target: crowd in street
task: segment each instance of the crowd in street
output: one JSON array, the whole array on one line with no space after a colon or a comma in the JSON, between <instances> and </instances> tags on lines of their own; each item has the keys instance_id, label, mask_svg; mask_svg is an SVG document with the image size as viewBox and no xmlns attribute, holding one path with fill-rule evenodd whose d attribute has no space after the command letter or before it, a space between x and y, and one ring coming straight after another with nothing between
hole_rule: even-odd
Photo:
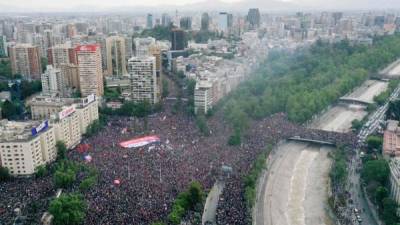
<instances>
[{"instance_id":1,"label":"crowd in street","mask_svg":"<svg viewBox=\"0 0 400 225\"><path fill-rule=\"evenodd\" d=\"M249 131L241 146L231 146L227 145L228 134L232 133L229 127L216 117L209 120L210 136L206 137L200 134L193 119L164 112L148 117L147 132L143 120L136 120L124 117L114 117L110 119L107 125L99 134L82 141L91 147L85 152L79 152L75 149L69 152L68 157L73 160L94 166L99 171L99 179L97 184L84 194L88 204L88 209L85 224L150 224L161 219L166 219L174 200L179 193L186 189L191 181L198 180L202 185L204 190L209 190L221 173L221 167L225 165L232 168L232 173L224 190L217 212L217 224L246 224L248 217L244 199L243 183L241 178L251 169L252 162L263 150L267 144L273 144L283 139L301 135L307 138L331 139L335 141L347 142L352 139L347 135L334 136L337 134L307 129L289 122L285 114L277 114L255 123ZM29 179L0 183L0 223L10 224L14 215L12 210L20 205L53 196L55 191L50 177L41 179ZM142 147L128 149L120 147L118 143L144 135L156 135L160 138L160 142ZM92 160L88 163L84 160L89 154Z\"/></svg>"}]
</instances>

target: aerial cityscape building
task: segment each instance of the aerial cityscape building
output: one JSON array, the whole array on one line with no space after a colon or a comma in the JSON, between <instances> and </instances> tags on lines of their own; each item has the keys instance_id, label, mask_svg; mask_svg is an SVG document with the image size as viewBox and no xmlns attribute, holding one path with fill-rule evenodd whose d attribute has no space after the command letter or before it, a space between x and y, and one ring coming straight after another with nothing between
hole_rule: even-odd
<instances>
[{"instance_id":1,"label":"aerial cityscape building","mask_svg":"<svg viewBox=\"0 0 400 225\"><path fill-rule=\"evenodd\" d=\"M42 72L40 59L39 50L37 46L33 46L29 44L18 44L9 48L9 53L11 64L12 74L19 74L28 79L40 79L41 73Z\"/></svg>"},{"instance_id":2,"label":"aerial cityscape building","mask_svg":"<svg viewBox=\"0 0 400 225\"><path fill-rule=\"evenodd\" d=\"M241 1L228 2L202 1L189 4L170 2L164 5L153 2L135 2L119 5L117 1L101 1L78 7L76 2L28 2L10 1L0 10L0 224L88 224L149 224L282 225L295 224L390 225L400 223L398 212L400 201L400 103L398 99L400 95L400 12L392 2L388 8L385 0L373 4L391 9L383 10L359 3L360 10L344 7L355 2L320 1L324 7L303 6L302 1Z\"/></svg>"},{"instance_id":3,"label":"aerial cityscape building","mask_svg":"<svg viewBox=\"0 0 400 225\"><path fill-rule=\"evenodd\" d=\"M84 98L94 93L97 96L102 96L104 93L103 77L101 56L100 47L97 45L83 45L76 47L76 51L77 57L80 82L79 81L81 94Z\"/></svg>"}]
</instances>

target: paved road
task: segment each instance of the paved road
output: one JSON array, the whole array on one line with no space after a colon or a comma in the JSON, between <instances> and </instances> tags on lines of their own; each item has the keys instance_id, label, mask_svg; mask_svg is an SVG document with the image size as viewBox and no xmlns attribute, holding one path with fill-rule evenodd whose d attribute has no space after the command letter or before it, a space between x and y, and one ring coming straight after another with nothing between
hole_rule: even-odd
<instances>
[{"instance_id":1,"label":"paved road","mask_svg":"<svg viewBox=\"0 0 400 225\"><path fill-rule=\"evenodd\" d=\"M356 150L356 153L352 160L351 165L349 169L349 181L348 179L349 190L351 197L354 202L353 206L348 211L348 213L351 213L353 218L355 217L353 208L362 209L359 214L362 220L362 224L375 225L380 224L380 221L374 218L374 214L376 215L375 209L370 209L366 200L361 194L362 192L360 184L360 174L356 171L361 168L360 150ZM397 87L388 100L385 104L377 109L369 118L358 134L359 142L360 146L364 144L367 137L371 134L380 129L381 123L384 121L386 112L388 109L389 101L396 99L400 93L400 87ZM358 222L354 222L354 224L358 224Z\"/></svg>"},{"instance_id":2,"label":"paved road","mask_svg":"<svg viewBox=\"0 0 400 225\"><path fill-rule=\"evenodd\" d=\"M218 204L219 198L222 192L225 185L224 181L217 180L213 187L210 191L207 197L206 202L204 207L204 211L202 217L202 224L204 225L206 221L207 222L212 222L210 223L215 224L216 220L216 212Z\"/></svg>"}]
</instances>

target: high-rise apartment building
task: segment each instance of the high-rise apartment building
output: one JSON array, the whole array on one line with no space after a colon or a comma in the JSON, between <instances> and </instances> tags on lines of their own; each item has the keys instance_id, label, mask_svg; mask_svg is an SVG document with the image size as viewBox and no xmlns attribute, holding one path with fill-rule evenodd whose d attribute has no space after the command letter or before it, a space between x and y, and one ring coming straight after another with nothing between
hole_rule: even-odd
<instances>
[{"instance_id":1,"label":"high-rise apartment building","mask_svg":"<svg viewBox=\"0 0 400 225\"><path fill-rule=\"evenodd\" d=\"M55 43L54 39L53 32L52 30L46 29L48 30L44 30L44 44L46 49L51 48Z\"/></svg>"},{"instance_id":2,"label":"high-rise apartment building","mask_svg":"<svg viewBox=\"0 0 400 225\"><path fill-rule=\"evenodd\" d=\"M0 58L3 57L7 57L8 55L8 51L7 47L6 36L0 35Z\"/></svg>"},{"instance_id":3,"label":"high-rise apartment building","mask_svg":"<svg viewBox=\"0 0 400 225\"><path fill-rule=\"evenodd\" d=\"M228 29L228 13L226 12L220 12L218 16L218 30L224 32L226 32Z\"/></svg>"},{"instance_id":4,"label":"high-rise apartment building","mask_svg":"<svg viewBox=\"0 0 400 225\"><path fill-rule=\"evenodd\" d=\"M248 10L247 20L249 25L249 29L253 30L259 28L260 26L260 17L261 19L260 13L258 8L252 8Z\"/></svg>"},{"instance_id":5,"label":"high-rise apartment building","mask_svg":"<svg viewBox=\"0 0 400 225\"><path fill-rule=\"evenodd\" d=\"M156 58L152 56L144 56L142 57L132 57L128 62L128 68L130 76L130 84L131 88L130 93L130 99L136 102L147 101L152 104L158 103L159 99L157 95L157 89L156 64Z\"/></svg>"},{"instance_id":6,"label":"high-rise apartment building","mask_svg":"<svg viewBox=\"0 0 400 225\"><path fill-rule=\"evenodd\" d=\"M135 38L134 41L135 56L139 57L140 56L149 56L149 48L150 46L155 44L156 42L155 38L149 37L145 38Z\"/></svg>"},{"instance_id":7,"label":"high-rise apartment building","mask_svg":"<svg viewBox=\"0 0 400 225\"><path fill-rule=\"evenodd\" d=\"M213 92L212 90L213 86L211 82L207 80L198 80L196 83L194 94L194 102L195 112L196 114L201 113L206 114L211 108L212 110L213 102Z\"/></svg>"},{"instance_id":8,"label":"high-rise apartment building","mask_svg":"<svg viewBox=\"0 0 400 225\"><path fill-rule=\"evenodd\" d=\"M184 30L191 30L192 28L192 18L190 17L182 17L180 20L180 28Z\"/></svg>"},{"instance_id":9,"label":"high-rise apartment building","mask_svg":"<svg viewBox=\"0 0 400 225\"><path fill-rule=\"evenodd\" d=\"M162 14L162 16L161 25L165 27L169 27L171 24L171 17L167 14L166 13Z\"/></svg>"},{"instance_id":10,"label":"high-rise apartment building","mask_svg":"<svg viewBox=\"0 0 400 225\"><path fill-rule=\"evenodd\" d=\"M201 19L201 30L206 31L210 30L209 29L210 22L210 18L208 14L209 13L203 13Z\"/></svg>"},{"instance_id":11,"label":"high-rise apartment building","mask_svg":"<svg viewBox=\"0 0 400 225\"><path fill-rule=\"evenodd\" d=\"M156 90L156 97L159 99L161 99L162 93L162 81L163 77L162 68L162 49L160 45L154 44L155 45L151 45L149 49L149 52L151 56L155 57L156 67L156 81L157 85Z\"/></svg>"},{"instance_id":12,"label":"high-rise apartment building","mask_svg":"<svg viewBox=\"0 0 400 225\"><path fill-rule=\"evenodd\" d=\"M185 33L183 30L179 29L173 29L171 32L171 50L184 50L187 45L187 43L185 37Z\"/></svg>"},{"instance_id":13,"label":"high-rise apartment building","mask_svg":"<svg viewBox=\"0 0 400 225\"><path fill-rule=\"evenodd\" d=\"M147 14L146 28L148 29L152 29L153 27L153 15L151 14Z\"/></svg>"},{"instance_id":14,"label":"high-rise apartment building","mask_svg":"<svg viewBox=\"0 0 400 225\"><path fill-rule=\"evenodd\" d=\"M61 96L65 96L66 94L66 86L64 78L62 75L61 70L57 68L55 68L51 65L47 65L46 71L42 74L41 78L42 84L42 92L45 94L58 94Z\"/></svg>"},{"instance_id":15,"label":"high-rise apartment building","mask_svg":"<svg viewBox=\"0 0 400 225\"><path fill-rule=\"evenodd\" d=\"M100 47L94 44L92 45L83 45L76 47L77 58L79 71L80 81L80 88L82 97L85 97L94 94L97 96L102 96L104 93L103 77L102 70L102 65Z\"/></svg>"},{"instance_id":16,"label":"high-rise apartment building","mask_svg":"<svg viewBox=\"0 0 400 225\"><path fill-rule=\"evenodd\" d=\"M71 38L77 35L77 33L76 28L74 24L68 24L66 27L66 32L65 32L67 37L70 38Z\"/></svg>"},{"instance_id":17,"label":"high-rise apartment building","mask_svg":"<svg viewBox=\"0 0 400 225\"><path fill-rule=\"evenodd\" d=\"M111 76L120 77L127 74L126 65L126 56L125 52L126 48L125 43L125 39L124 37L116 36L112 36L107 38L106 37L107 65L106 75Z\"/></svg>"},{"instance_id":18,"label":"high-rise apartment building","mask_svg":"<svg viewBox=\"0 0 400 225\"><path fill-rule=\"evenodd\" d=\"M53 65L53 66L58 68L62 64L77 64L75 49L64 44L60 44L62 45L57 45L52 47L47 50L48 62L48 64Z\"/></svg>"},{"instance_id":19,"label":"high-rise apartment building","mask_svg":"<svg viewBox=\"0 0 400 225\"><path fill-rule=\"evenodd\" d=\"M19 74L28 79L40 79L41 73L41 64L39 52L39 48L37 46L33 46L29 44L18 44L9 48L9 55L11 63L12 73L15 74Z\"/></svg>"},{"instance_id":20,"label":"high-rise apartment building","mask_svg":"<svg viewBox=\"0 0 400 225\"><path fill-rule=\"evenodd\" d=\"M60 68L63 79L64 77L65 84L67 87L80 91L80 80L78 66L74 64L61 64L59 68Z\"/></svg>"}]
</instances>

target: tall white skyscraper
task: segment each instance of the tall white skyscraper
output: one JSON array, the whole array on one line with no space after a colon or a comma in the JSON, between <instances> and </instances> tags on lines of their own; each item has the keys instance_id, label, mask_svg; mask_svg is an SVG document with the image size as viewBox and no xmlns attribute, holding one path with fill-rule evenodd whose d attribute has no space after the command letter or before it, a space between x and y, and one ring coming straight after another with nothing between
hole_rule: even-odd
<instances>
[{"instance_id":1,"label":"tall white skyscraper","mask_svg":"<svg viewBox=\"0 0 400 225\"><path fill-rule=\"evenodd\" d=\"M107 65L107 75L111 76L120 77L127 74L126 65L126 55L125 51L126 49L125 42L125 38L123 37L116 36L112 36L107 38L106 37Z\"/></svg>"},{"instance_id":2,"label":"tall white skyscraper","mask_svg":"<svg viewBox=\"0 0 400 225\"><path fill-rule=\"evenodd\" d=\"M228 30L228 15L230 15L226 12L220 12L218 18L218 30L223 32L227 32Z\"/></svg>"},{"instance_id":3,"label":"tall white skyscraper","mask_svg":"<svg viewBox=\"0 0 400 225\"><path fill-rule=\"evenodd\" d=\"M149 103L154 104L159 102L159 97L157 94L157 89L158 83L157 85L156 66L156 58L152 56L144 56L140 57L132 57L128 62L128 66L130 77L130 83L131 87L130 100L137 102L145 101L149 101Z\"/></svg>"},{"instance_id":4,"label":"tall white skyscraper","mask_svg":"<svg viewBox=\"0 0 400 225\"><path fill-rule=\"evenodd\" d=\"M46 70L42 75L41 78L42 86L42 90L43 94L57 94L57 93L63 96L66 94L66 86L60 69L56 69L51 65L47 65Z\"/></svg>"}]
</instances>

